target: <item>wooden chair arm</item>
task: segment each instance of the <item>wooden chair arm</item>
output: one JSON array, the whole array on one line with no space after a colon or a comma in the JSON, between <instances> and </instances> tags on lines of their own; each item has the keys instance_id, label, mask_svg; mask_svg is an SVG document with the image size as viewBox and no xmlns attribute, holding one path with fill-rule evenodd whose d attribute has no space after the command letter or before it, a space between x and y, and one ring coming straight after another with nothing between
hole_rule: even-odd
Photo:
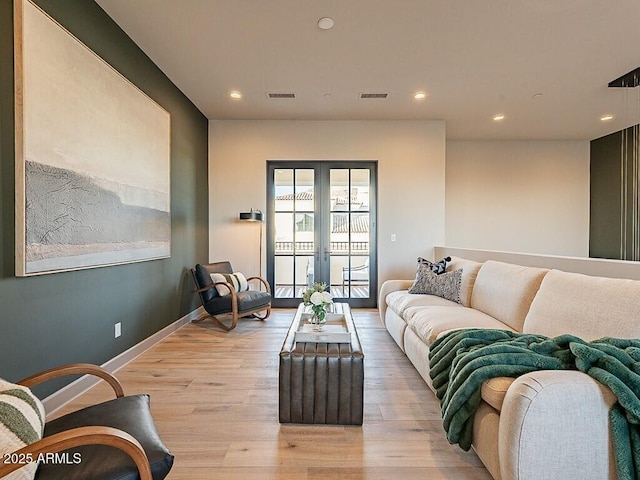
<instances>
[{"instance_id":1,"label":"wooden chair arm","mask_svg":"<svg viewBox=\"0 0 640 480\"><path fill-rule=\"evenodd\" d=\"M267 281L263 277L257 276L253 276L248 278L247 279L248 282L252 280L258 280L263 284L265 288L267 293L271 293L270 286Z\"/></svg>"},{"instance_id":2,"label":"wooden chair arm","mask_svg":"<svg viewBox=\"0 0 640 480\"><path fill-rule=\"evenodd\" d=\"M21 380L16 383L30 388L35 385L54 379L70 375L90 375L97 376L111 385L117 398L124 397L124 392L122 386L117 378L101 367L96 365L85 363L76 363L52 368Z\"/></svg>"},{"instance_id":3,"label":"wooden chair arm","mask_svg":"<svg viewBox=\"0 0 640 480\"><path fill-rule=\"evenodd\" d=\"M11 459L14 455L17 460L16 463L4 461L0 463L0 478L4 477L10 473L22 467L31 460L37 461L39 455L43 454L60 452L72 448L85 445L105 445L117 448L128 454L134 461L139 471L141 480L153 480L148 459L140 443L129 434L116 428L101 426L91 426L87 427L80 427L46 437L15 452L7 458ZM78 461L82 461L81 457Z\"/></svg>"},{"instance_id":4,"label":"wooden chair arm","mask_svg":"<svg viewBox=\"0 0 640 480\"><path fill-rule=\"evenodd\" d=\"M193 293L201 293L206 291L210 289L215 287L214 283L213 285L212 283L211 285L201 288L194 290L193 289Z\"/></svg>"}]
</instances>

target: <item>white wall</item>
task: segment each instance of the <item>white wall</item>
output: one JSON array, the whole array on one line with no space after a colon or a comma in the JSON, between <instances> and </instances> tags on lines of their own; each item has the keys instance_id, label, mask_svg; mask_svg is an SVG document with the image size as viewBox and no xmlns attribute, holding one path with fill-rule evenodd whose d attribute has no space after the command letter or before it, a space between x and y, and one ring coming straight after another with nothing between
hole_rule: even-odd
<instances>
[{"instance_id":1,"label":"white wall","mask_svg":"<svg viewBox=\"0 0 640 480\"><path fill-rule=\"evenodd\" d=\"M258 225L238 222L238 212L255 208L266 211L266 160L378 160L378 257L379 283L414 270L416 256L433 256L433 245L445 243L445 126L443 121L276 121L212 120L209 124L209 171L210 261L229 259L237 270L249 273L258 272ZM390 241L392 232L398 236L395 242ZM263 275L265 262L263 254Z\"/></svg>"},{"instance_id":2,"label":"white wall","mask_svg":"<svg viewBox=\"0 0 640 480\"><path fill-rule=\"evenodd\" d=\"M640 262L630 261L564 256L541 255L470 249L435 246L435 254L438 259L447 256L455 256L480 262L492 260L526 266L561 270L595 276L640 280Z\"/></svg>"},{"instance_id":3,"label":"white wall","mask_svg":"<svg viewBox=\"0 0 640 480\"><path fill-rule=\"evenodd\" d=\"M585 257L589 254L589 141L447 141L446 147L446 246L455 247Z\"/></svg>"}]
</instances>

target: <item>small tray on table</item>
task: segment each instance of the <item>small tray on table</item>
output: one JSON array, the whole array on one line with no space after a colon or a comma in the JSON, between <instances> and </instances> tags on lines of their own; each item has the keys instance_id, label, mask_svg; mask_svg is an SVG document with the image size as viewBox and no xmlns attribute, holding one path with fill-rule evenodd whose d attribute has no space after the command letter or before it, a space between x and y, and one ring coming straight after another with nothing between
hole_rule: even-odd
<instances>
[{"instance_id":1,"label":"small tray on table","mask_svg":"<svg viewBox=\"0 0 640 480\"><path fill-rule=\"evenodd\" d=\"M303 312L300 318L300 322L295 332L295 342L302 342L329 343L351 343L351 331L343 313L327 313L325 322L319 331L314 324L308 323L313 314Z\"/></svg>"}]
</instances>

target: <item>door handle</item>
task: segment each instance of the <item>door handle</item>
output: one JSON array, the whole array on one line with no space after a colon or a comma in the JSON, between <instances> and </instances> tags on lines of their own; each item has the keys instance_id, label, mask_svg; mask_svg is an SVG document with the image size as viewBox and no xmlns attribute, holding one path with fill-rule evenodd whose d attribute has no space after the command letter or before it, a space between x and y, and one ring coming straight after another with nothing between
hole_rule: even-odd
<instances>
[{"instance_id":1,"label":"door handle","mask_svg":"<svg viewBox=\"0 0 640 480\"><path fill-rule=\"evenodd\" d=\"M319 258L320 254L318 249L317 248L314 252L315 260L317 263L319 260Z\"/></svg>"},{"instance_id":2,"label":"door handle","mask_svg":"<svg viewBox=\"0 0 640 480\"><path fill-rule=\"evenodd\" d=\"M329 253L330 253L328 249L326 247L324 250L324 261L327 262L329 257Z\"/></svg>"}]
</instances>

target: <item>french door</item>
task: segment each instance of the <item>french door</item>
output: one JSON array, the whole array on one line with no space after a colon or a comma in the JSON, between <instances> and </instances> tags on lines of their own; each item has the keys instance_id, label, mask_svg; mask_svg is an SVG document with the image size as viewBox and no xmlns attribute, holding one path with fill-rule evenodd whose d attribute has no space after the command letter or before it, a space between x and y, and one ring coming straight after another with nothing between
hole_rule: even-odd
<instances>
[{"instance_id":1,"label":"french door","mask_svg":"<svg viewBox=\"0 0 640 480\"><path fill-rule=\"evenodd\" d=\"M268 165L267 192L267 277L272 287L273 307L294 307L300 303L304 290L315 282L326 283L336 301L347 301L353 307L375 307L377 291L376 218L377 162L353 161L349 162L269 161Z\"/></svg>"}]
</instances>

